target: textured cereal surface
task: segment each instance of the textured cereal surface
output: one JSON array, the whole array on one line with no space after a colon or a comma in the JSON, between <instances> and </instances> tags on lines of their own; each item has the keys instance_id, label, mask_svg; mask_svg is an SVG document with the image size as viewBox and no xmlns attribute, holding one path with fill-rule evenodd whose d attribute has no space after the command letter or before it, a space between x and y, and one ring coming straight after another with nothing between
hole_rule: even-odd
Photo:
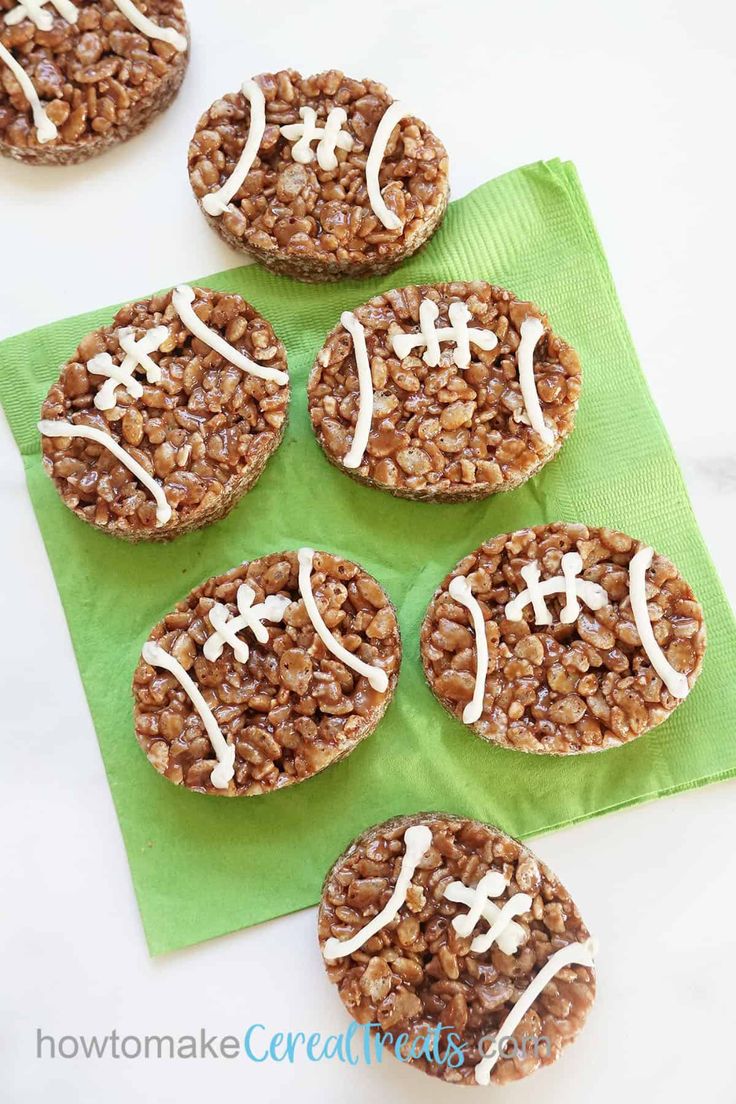
<instances>
[{"instance_id":1,"label":"textured cereal surface","mask_svg":"<svg viewBox=\"0 0 736 1104\"><path fill-rule=\"evenodd\" d=\"M446 208L448 192L447 157L443 146L426 125L412 115L400 120L389 141L379 177L385 204L403 220L401 230L386 230L371 209L366 186L365 164L378 123L392 100L384 86L371 80L354 80L335 70L305 78L291 69L254 77L266 96L266 129L256 161L225 215L207 220L233 246L250 253L267 266L305 280L385 272L418 249L439 224ZM251 107L241 91L219 98L201 117L189 148L189 177L197 200L221 187L231 175L247 139ZM292 160L292 145L280 132L280 126L300 121L299 108L314 107L319 127L333 107L344 107L348 117L343 127L354 139L352 151L337 150L338 166L332 170L321 170L316 160L304 165Z\"/></svg>"},{"instance_id":2,"label":"textured cereal surface","mask_svg":"<svg viewBox=\"0 0 736 1104\"><path fill-rule=\"evenodd\" d=\"M0 40L28 73L49 116L60 132L53 142L39 144L30 107L13 73L0 62L0 152L22 161L55 164L80 162L135 134L171 102L182 83L190 51L178 52L171 45L148 37L137 30L110 0L91 0L80 5L77 24L67 23L49 3L45 9L55 17L51 31L41 31L28 19L9 27L1 16L17 7L15 0L0 0ZM188 25L181 0L139 0L137 8L161 26L172 27L186 35Z\"/></svg>"},{"instance_id":3,"label":"textured cereal surface","mask_svg":"<svg viewBox=\"0 0 736 1104\"><path fill-rule=\"evenodd\" d=\"M516 299L511 292L484 282L459 282L414 286L384 292L353 311L364 327L374 392L373 420L365 455L359 469L345 469L343 461L353 439L359 408L359 383L352 338L340 324L332 330L317 357L308 383L309 411L318 440L330 461L358 480L404 497L450 501L482 497L520 485L550 460L573 429L581 383L580 364L575 351L552 332L546 319L533 304ZM453 302L464 302L473 317L468 327L494 331L499 342L490 352L471 345L471 365L463 371L453 363L454 343L442 342L440 365L428 368L421 347L401 361L393 351L392 338L401 333L419 334L419 305L428 298L440 308L436 328L450 326L448 311ZM529 316L541 317L546 329L534 352L534 379L546 423L555 430L555 441L548 446L527 422L519 381L517 358L521 323Z\"/></svg>"},{"instance_id":4,"label":"textured cereal surface","mask_svg":"<svg viewBox=\"0 0 736 1104\"><path fill-rule=\"evenodd\" d=\"M367 831L338 859L325 880L318 918L320 948L331 937L347 940L382 910L394 889L404 852L403 834L412 823L430 826L433 844L417 867L405 902L394 921L352 954L325 966L348 1011L360 1023L378 1023L381 1033L408 1034L407 1048L441 1024L464 1048L462 1065L456 1067L421 1056L411 1064L445 1081L472 1085L486 1036L498 1033L513 1005L554 952L570 943L585 941L590 936L571 897L552 872L525 847L490 825L440 813L427 813L390 820ZM581 1030L596 993L594 970L576 965L563 968L536 999L514 1034L521 1053L499 1060L491 1075L492 1084L500 1085L525 1077L541 1066L552 1063ZM532 909L516 919L525 935L517 954L508 957L495 945L483 953L469 950L473 937L488 929L482 919L470 937L458 937L451 920L467 911L466 906L449 902L443 895L450 882L459 881L473 888L489 870L502 872L508 883L505 893L493 901L500 907L518 891L532 896ZM550 1040L536 1048L522 1045L523 1036Z\"/></svg>"},{"instance_id":5,"label":"textured cereal surface","mask_svg":"<svg viewBox=\"0 0 736 1104\"><path fill-rule=\"evenodd\" d=\"M297 553L285 551L254 560L200 585L154 628L149 638L174 655L197 683L229 744L236 745L235 775L227 790L216 790L208 780L217 760L198 714L173 676L140 660L133 679L136 737L154 767L172 782L200 792L231 796L263 794L304 780L346 755L375 728L394 693L402 650L397 619L389 599L376 580L351 561L323 552L316 552L311 586L326 625L349 651L368 663L382 667L390 677L386 693L375 692L365 679L333 656L316 634L299 593ZM215 601L226 603L233 615L238 587L245 581L255 590L255 604L276 593L293 599L280 624L265 623L269 636L268 644L258 644L249 629L240 634L251 650L246 664L237 660L227 644L219 660L210 662L203 654L204 644L213 631L207 615Z\"/></svg>"},{"instance_id":6,"label":"textured cereal surface","mask_svg":"<svg viewBox=\"0 0 736 1104\"><path fill-rule=\"evenodd\" d=\"M475 688L476 652L469 612L449 596L448 587L453 576L466 576L483 612L489 651L489 665L482 716L472 727L483 738L507 748L562 755L601 750L625 744L664 721L679 704L654 671L636 630L629 595L629 563L644 543L611 529L559 523L494 537L462 560L443 582L431 602L421 632L421 654L428 683L442 704L459 719ZM674 669L686 674L691 688L701 671L706 639L703 611L689 586L669 560L655 552L646 577L647 604L655 638ZM537 627L530 605L519 623L506 620L505 604L527 586L519 572L527 563L538 562L542 580L560 575L562 554L576 550L583 559L582 578L601 585L608 594L609 603L595 613L581 602L577 622L562 625L559 618L566 596L551 596L545 599L554 623Z\"/></svg>"},{"instance_id":7,"label":"textured cereal surface","mask_svg":"<svg viewBox=\"0 0 736 1104\"><path fill-rule=\"evenodd\" d=\"M256 480L284 434L290 388L237 369L191 334L178 318L169 292L122 307L111 324L86 336L65 366L42 406L41 418L93 426L109 434L160 483L173 510L170 522L157 529L154 498L135 476L99 443L79 438L43 438L43 463L65 503L82 519L124 540L167 539L221 517ZM238 295L197 288L193 308L201 320L254 362L286 371L286 352L269 323ZM108 411L97 410L93 401L105 379L85 367L92 357L107 351L118 365L124 357L117 338L120 328L135 327L137 340L149 329L166 324L171 332L160 353L150 354L162 369L162 382L148 385L144 372L135 373L143 386L143 397L135 400L122 386L116 389L116 406Z\"/></svg>"}]
</instances>

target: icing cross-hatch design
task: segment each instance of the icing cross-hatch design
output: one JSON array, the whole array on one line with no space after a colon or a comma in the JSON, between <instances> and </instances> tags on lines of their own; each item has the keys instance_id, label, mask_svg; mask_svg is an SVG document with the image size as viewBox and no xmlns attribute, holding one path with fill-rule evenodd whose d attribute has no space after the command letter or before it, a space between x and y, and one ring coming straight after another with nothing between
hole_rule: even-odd
<instances>
[{"instance_id":1,"label":"icing cross-hatch design","mask_svg":"<svg viewBox=\"0 0 736 1104\"><path fill-rule=\"evenodd\" d=\"M247 584L242 584L238 589L236 597L238 615L231 615L223 603L215 603L207 615L214 631L204 644L203 651L205 658L211 661L217 661L222 654L225 644L229 644L237 661L243 663L247 662L250 652L248 644L237 635L248 627L259 643L264 644L269 640L268 630L262 622L267 621L273 623L281 621L286 610L291 603L291 599L282 595L269 595L260 603L254 605L255 591Z\"/></svg>"},{"instance_id":2,"label":"icing cross-hatch design","mask_svg":"<svg viewBox=\"0 0 736 1104\"><path fill-rule=\"evenodd\" d=\"M570 551L562 556L561 565L562 574L543 581L540 580L540 570L537 562L530 563L521 568L520 573L528 587L507 603L504 613L509 621L522 621L523 610L529 605L533 607L535 625L552 625L553 619L545 601L546 596L565 594L566 602L560 614L560 623L573 624L580 614L580 600L594 611L600 610L609 603L607 591L599 584L579 578L583 565L582 556L577 552Z\"/></svg>"},{"instance_id":3,"label":"icing cross-hatch design","mask_svg":"<svg viewBox=\"0 0 736 1104\"><path fill-rule=\"evenodd\" d=\"M441 354L441 343L454 342L453 361L459 369L466 370L471 364L470 344L486 351L492 351L498 344L498 338L492 330L469 327L472 315L466 304L458 301L451 303L448 310L450 326L437 328L435 324L439 316L439 306L433 299L423 299L419 309L419 322L420 332L416 334L395 334L391 340L393 350L400 359L405 359L414 349L425 348L422 358L429 367L439 366Z\"/></svg>"},{"instance_id":4,"label":"icing cross-hatch design","mask_svg":"<svg viewBox=\"0 0 736 1104\"><path fill-rule=\"evenodd\" d=\"M280 133L292 143L292 159L301 164L311 163L316 159L320 168L325 171L335 170L338 163L335 151L338 148L344 151L351 151L355 143L352 136L341 128L348 118L344 108L336 107L330 110L323 127L317 126L315 109L304 105L299 112L302 122L280 126ZM316 153L310 146L317 140Z\"/></svg>"}]
</instances>

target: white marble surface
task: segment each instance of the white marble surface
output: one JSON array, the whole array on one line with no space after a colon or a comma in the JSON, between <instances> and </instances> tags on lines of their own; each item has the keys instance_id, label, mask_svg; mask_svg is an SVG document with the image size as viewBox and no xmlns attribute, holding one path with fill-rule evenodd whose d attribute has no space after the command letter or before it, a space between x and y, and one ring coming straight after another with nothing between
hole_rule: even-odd
<instances>
[{"instance_id":1,"label":"white marble surface","mask_svg":"<svg viewBox=\"0 0 736 1104\"><path fill-rule=\"evenodd\" d=\"M379 77L432 121L451 149L455 195L516 164L559 154L577 161L648 379L682 463L698 518L731 597L736 593L732 547L736 501L733 351L728 335L734 299L733 145L724 107L736 100L736 15L728 1L543 2L377 0L360 16L339 0L282 0L277 10L223 0L187 0L196 43L191 70L177 104L144 137L95 163L59 171L0 164L0 237L4 257L1 335L239 262L198 217L183 170L183 150L200 109L247 74L289 63L310 72L333 65ZM348 1021L321 970L311 910L154 962L146 955L123 848L59 603L23 484L20 464L4 422L0 427L0 502L4 524L0 552L3 616L4 756L0 800L4 849L3 967L0 1018L2 1097L18 1104L195 1100L219 1097L275 1102L292 1093L303 1101L448 1101L459 1092L387 1061L382 1070L298 1061L292 1066L229 1061L36 1060L35 1028L61 1035L87 1032L240 1034L251 1022L263 1022L270 1030L341 1031ZM614 815L540 840L536 848L569 885L601 943L599 1000L583 1037L559 1064L504 1094L515 1101L557 1104L706 1100L711 1104L733 1104L732 1001L735 953L734 784L728 783Z\"/></svg>"}]
</instances>

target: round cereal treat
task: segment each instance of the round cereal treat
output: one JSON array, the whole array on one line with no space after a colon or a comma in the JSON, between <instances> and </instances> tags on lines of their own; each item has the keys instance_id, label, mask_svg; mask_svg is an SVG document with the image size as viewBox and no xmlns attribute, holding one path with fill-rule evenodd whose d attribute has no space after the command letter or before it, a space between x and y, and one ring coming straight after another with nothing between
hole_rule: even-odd
<instances>
[{"instance_id":1,"label":"round cereal treat","mask_svg":"<svg viewBox=\"0 0 736 1104\"><path fill-rule=\"evenodd\" d=\"M351 312L345 311L318 354L308 382L309 409L316 436L328 459L355 480L405 498L447 502L471 500L514 488L531 477L553 458L573 428L581 385L580 364L576 352L550 330L546 317L531 303L517 300L510 292L484 282L457 282L407 287L384 292Z\"/></svg>"},{"instance_id":2,"label":"round cereal treat","mask_svg":"<svg viewBox=\"0 0 736 1104\"><path fill-rule=\"evenodd\" d=\"M189 57L188 29L182 0L49 0L0 0L0 152L17 160L37 164L76 164L136 135L172 102L183 80Z\"/></svg>"},{"instance_id":3,"label":"round cereal treat","mask_svg":"<svg viewBox=\"0 0 736 1104\"><path fill-rule=\"evenodd\" d=\"M112 322L85 337L50 390L41 410L42 461L64 502L82 519L114 536L131 541L169 539L222 518L255 483L284 434L290 393L285 350L268 321L237 294L181 285L171 291L123 306Z\"/></svg>"},{"instance_id":4,"label":"round cereal treat","mask_svg":"<svg viewBox=\"0 0 736 1104\"><path fill-rule=\"evenodd\" d=\"M669 560L623 532L577 524L554 523L494 537L460 561L438 588L429 606L421 631L421 655L428 684L444 707L489 742L522 751L566 755L603 750L625 744L663 722L691 690L701 670L706 641L703 612L690 587Z\"/></svg>"},{"instance_id":5,"label":"round cereal treat","mask_svg":"<svg viewBox=\"0 0 736 1104\"><path fill-rule=\"evenodd\" d=\"M265 794L304 780L347 755L376 728L394 693L401 660L401 641L395 609L379 583L358 565L339 556L302 547L298 552L278 552L246 563L197 587L152 629L133 679L136 736L153 767L172 782L198 792L236 797Z\"/></svg>"},{"instance_id":6,"label":"round cereal treat","mask_svg":"<svg viewBox=\"0 0 736 1104\"><path fill-rule=\"evenodd\" d=\"M240 91L220 97L201 117L189 147L188 165L191 184L204 216L225 241L274 270L308 282L386 273L417 251L433 235L444 215L449 195L447 153L440 141L405 105L393 100L383 85L370 80L353 80L335 69L307 78L290 69L245 80Z\"/></svg>"},{"instance_id":7,"label":"round cereal treat","mask_svg":"<svg viewBox=\"0 0 736 1104\"><path fill-rule=\"evenodd\" d=\"M336 862L325 879L318 917L319 940L328 973L349 1013L403 1059L428 1074L458 1085L499 1085L518 1080L555 1061L582 1028L595 996L594 943L569 893L550 870L523 845L489 824L443 813L423 813L395 818L362 833Z\"/></svg>"}]
</instances>

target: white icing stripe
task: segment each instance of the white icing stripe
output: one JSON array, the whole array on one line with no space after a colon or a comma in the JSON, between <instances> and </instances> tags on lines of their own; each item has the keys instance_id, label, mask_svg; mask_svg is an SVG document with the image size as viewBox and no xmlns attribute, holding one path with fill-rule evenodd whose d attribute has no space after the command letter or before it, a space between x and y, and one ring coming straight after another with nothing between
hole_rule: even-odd
<instances>
[{"instance_id":1,"label":"white icing stripe","mask_svg":"<svg viewBox=\"0 0 736 1104\"><path fill-rule=\"evenodd\" d=\"M350 334L352 338L359 382L359 409L352 443L343 460L344 467L356 469L361 465L369 437L373 414L374 396L371 369L367 353L364 328L352 312L344 312L341 317L341 324Z\"/></svg>"},{"instance_id":2,"label":"white icing stripe","mask_svg":"<svg viewBox=\"0 0 736 1104\"><path fill-rule=\"evenodd\" d=\"M516 893L502 907L497 918L488 931L476 937L471 944L471 951L478 954L486 952L498 940L514 917L525 914L531 909L533 902L532 897L525 893Z\"/></svg>"},{"instance_id":3,"label":"white icing stripe","mask_svg":"<svg viewBox=\"0 0 736 1104\"><path fill-rule=\"evenodd\" d=\"M563 574L540 583L540 571L537 561L525 565L520 572L528 587L505 605L505 617L512 622L522 621L525 606L533 605L535 625L551 625L553 621L544 597L555 594L566 594L566 603L560 614L560 623L572 624L580 614L579 598L592 610L597 611L609 603L608 594L601 585L577 577L583 566L582 557L576 552L569 552L562 556L561 566Z\"/></svg>"},{"instance_id":4,"label":"white icing stripe","mask_svg":"<svg viewBox=\"0 0 736 1104\"><path fill-rule=\"evenodd\" d=\"M474 692L471 701L466 704L463 713L463 723L470 724L475 722L482 716L486 680L489 662L488 647L482 610L478 602L472 593L470 585L464 576L456 576L450 581L449 594L454 600L466 607L471 615L476 644L476 671Z\"/></svg>"},{"instance_id":5,"label":"white icing stripe","mask_svg":"<svg viewBox=\"0 0 736 1104\"><path fill-rule=\"evenodd\" d=\"M577 576L582 571L583 565L582 557L576 552L569 552L563 555L561 563L565 588L565 605L560 614L560 623L569 624L574 623L579 615L580 609L577 593Z\"/></svg>"},{"instance_id":6,"label":"white icing stripe","mask_svg":"<svg viewBox=\"0 0 736 1104\"><path fill-rule=\"evenodd\" d=\"M161 487L138 462L109 435L92 426L78 425L63 421L43 420L38 423L39 432L45 437L77 437L92 440L106 448L123 464L129 469L150 492L156 501L156 518L157 528L165 525L171 518L172 510Z\"/></svg>"},{"instance_id":7,"label":"white icing stripe","mask_svg":"<svg viewBox=\"0 0 736 1104\"><path fill-rule=\"evenodd\" d=\"M555 433L545 423L535 383L533 361L533 354L537 344L544 333L544 326L539 318L529 316L522 322L520 330L521 338L517 353L518 373L521 392L530 425L547 445L551 445L555 439Z\"/></svg>"},{"instance_id":8,"label":"white icing stripe","mask_svg":"<svg viewBox=\"0 0 736 1104\"><path fill-rule=\"evenodd\" d=\"M246 628L250 629L259 643L264 644L269 641L269 634L262 621L276 622L281 620L286 609L292 603L288 597L277 595L268 595L263 603L254 605L255 591L247 584L243 584L238 588L236 599L239 615L233 617L225 604L216 603L207 615L214 631L204 644L203 655L210 661L217 661L222 654L225 643L230 645L237 660L242 663L247 662L250 652L248 644L236 635Z\"/></svg>"},{"instance_id":9,"label":"white icing stripe","mask_svg":"<svg viewBox=\"0 0 736 1104\"><path fill-rule=\"evenodd\" d=\"M79 14L75 4L68 0L20 0L17 6L6 14L4 18L5 23L10 26L16 25L27 19L34 23L37 28L46 32L53 28L53 16L50 12L45 10L45 5L50 2L61 17L71 24L76 24Z\"/></svg>"},{"instance_id":10,"label":"white icing stripe","mask_svg":"<svg viewBox=\"0 0 736 1104\"><path fill-rule=\"evenodd\" d=\"M489 352L497 346L498 340L494 331L467 327L473 316L465 303L457 301L450 304L448 312L451 326L442 328L435 328L435 323L439 315L438 305L432 300L426 299L420 303L419 314L420 334L398 333L391 338L393 350L401 360L409 355L413 349L426 346L422 358L428 366L435 367L439 364L441 355L440 342L455 342L453 361L459 369L466 370L471 364L470 344Z\"/></svg>"},{"instance_id":11,"label":"white icing stripe","mask_svg":"<svg viewBox=\"0 0 736 1104\"><path fill-rule=\"evenodd\" d=\"M143 34L152 39L163 41L174 47L179 52L185 52L188 45L187 38L172 27L161 27L141 12L131 0L112 0L118 8L123 13L133 26Z\"/></svg>"},{"instance_id":12,"label":"white icing stripe","mask_svg":"<svg viewBox=\"0 0 736 1104\"><path fill-rule=\"evenodd\" d=\"M523 609L526 604L532 604L535 624L540 625L547 625L552 624L552 618L544 600L544 594L540 580L540 570L538 564L534 562L524 566L521 570L522 578L528 583L528 589L520 593L517 598L509 602L505 609L505 615L509 621L521 620L523 615ZM566 586L565 580L557 578L554 582L563 591Z\"/></svg>"},{"instance_id":13,"label":"white icing stripe","mask_svg":"<svg viewBox=\"0 0 736 1104\"><path fill-rule=\"evenodd\" d=\"M571 943L553 954L519 998L506 1018L501 1025L495 1037L499 1042L512 1036L526 1013L554 976L567 966L578 964L593 968L596 949L594 940L590 938L582 943ZM491 1050L475 1067L474 1076L477 1084L488 1085L492 1071L501 1056L494 1042Z\"/></svg>"},{"instance_id":14,"label":"white icing stripe","mask_svg":"<svg viewBox=\"0 0 736 1104\"><path fill-rule=\"evenodd\" d=\"M385 228L393 231L402 229L402 221L396 213L389 210L384 201L381 191L379 177L381 167L387 146L394 128L407 113L406 107L398 101L394 101L387 109L378 124L366 163L366 182L371 208Z\"/></svg>"},{"instance_id":15,"label":"white icing stripe","mask_svg":"<svg viewBox=\"0 0 736 1104\"><path fill-rule=\"evenodd\" d=\"M513 955L518 951L525 938L525 930L513 920L509 920L504 926L502 931L496 936L496 942L499 948L504 954ZM473 889L467 887L461 882L452 882L446 889L443 895L446 899L455 903L462 903L472 908L476 898L477 887ZM501 909L489 899L482 903L480 915L492 926L496 923L501 913ZM453 927L456 920L465 918L453 918ZM506 883L504 879L501 893Z\"/></svg>"},{"instance_id":16,"label":"white icing stripe","mask_svg":"<svg viewBox=\"0 0 736 1104\"><path fill-rule=\"evenodd\" d=\"M133 373L137 368L145 368L147 381L152 384L161 381L161 368L147 355L153 351L157 351L170 334L167 326L160 326L147 331L141 341L135 341L135 328L129 327L120 330L118 334L119 343L125 355L120 365L116 365L109 353L100 353L85 364L89 373L108 377L95 396L94 405L101 411L112 409L116 406L116 388L121 385L133 399L143 396L143 386Z\"/></svg>"},{"instance_id":17,"label":"white icing stripe","mask_svg":"<svg viewBox=\"0 0 736 1104\"><path fill-rule=\"evenodd\" d=\"M349 939L343 940L331 937L326 940L323 951L324 957L329 963L349 955L359 949L371 938L394 920L405 902L412 877L418 864L432 845L432 833L427 825L415 825L408 828L404 835L405 850L396 884L389 900L381 912Z\"/></svg>"},{"instance_id":18,"label":"white icing stripe","mask_svg":"<svg viewBox=\"0 0 736 1104\"><path fill-rule=\"evenodd\" d=\"M302 548L298 551L299 573L299 588L308 615L316 632L328 650L350 668L368 679L370 686L377 692L384 693L388 690L389 680L387 673L380 667L367 664L351 653L342 645L337 640L325 624L319 611L312 591L311 578L313 567L314 549Z\"/></svg>"},{"instance_id":19,"label":"white icing stripe","mask_svg":"<svg viewBox=\"0 0 736 1104\"><path fill-rule=\"evenodd\" d=\"M170 654L153 641L147 641L142 650L143 660L152 666L168 670L176 679L187 694L203 723L216 755L218 761L210 776L211 784L218 789L226 789L234 774L235 747L228 744L210 708L196 685L178 661Z\"/></svg>"},{"instance_id":20,"label":"white icing stripe","mask_svg":"<svg viewBox=\"0 0 736 1104\"><path fill-rule=\"evenodd\" d=\"M319 167L325 171L334 170L339 163L334 149L338 148L349 152L353 147L354 141L351 135L340 128L347 119L346 109L339 107L331 108L323 127L317 127L316 122L316 111L313 107L303 106L298 113L304 122L284 125L280 127L281 134L288 140L294 142L291 152L294 161L305 165L315 160L315 151L311 147L312 142L319 139L316 156Z\"/></svg>"},{"instance_id":21,"label":"white icing stripe","mask_svg":"<svg viewBox=\"0 0 736 1104\"><path fill-rule=\"evenodd\" d=\"M673 696L682 700L688 695L690 688L687 675L675 670L665 656L657 641L652 628L648 610L646 594L646 572L652 562L653 550L649 547L642 547L629 562L629 587L631 606L636 626L642 645L655 671Z\"/></svg>"},{"instance_id":22,"label":"white icing stripe","mask_svg":"<svg viewBox=\"0 0 736 1104\"><path fill-rule=\"evenodd\" d=\"M262 379L275 382L281 386L288 384L289 380L288 374L280 370L258 364L236 349L217 333L200 320L192 306L197 295L189 285L180 285L172 292L172 304L182 322L189 331L234 366L250 374Z\"/></svg>"},{"instance_id":23,"label":"white icing stripe","mask_svg":"<svg viewBox=\"0 0 736 1104\"><path fill-rule=\"evenodd\" d=\"M248 136L240 157L230 177L221 188L204 196L201 201L203 209L212 217L218 217L228 210L228 206L243 184L257 156L266 127L265 108L265 97L257 83L251 79L246 79L241 86L242 93L250 103L250 120Z\"/></svg>"},{"instance_id":24,"label":"white icing stripe","mask_svg":"<svg viewBox=\"0 0 736 1104\"><path fill-rule=\"evenodd\" d=\"M56 126L47 115L34 86L29 76L4 45L0 41L0 60L4 61L15 77L31 109L36 130L39 144L45 144L56 139L58 135Z\"/></svg>"}]
</instances>

